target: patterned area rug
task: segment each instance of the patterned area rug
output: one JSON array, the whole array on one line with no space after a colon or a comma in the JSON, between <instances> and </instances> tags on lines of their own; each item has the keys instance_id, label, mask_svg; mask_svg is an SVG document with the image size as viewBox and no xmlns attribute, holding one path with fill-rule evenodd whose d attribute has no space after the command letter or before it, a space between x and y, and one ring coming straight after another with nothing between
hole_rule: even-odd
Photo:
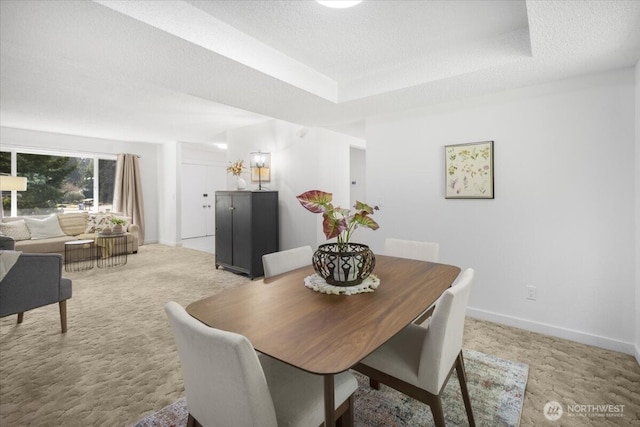
<instances>
[{"instance_id":1,"label":"patterned area rug","mask_svg":"<svg viewBox=\"0 0 640 427\"><path fill-rule=\"evenodd\" d=\"M470 350L464 350L465 364L470 395L476 424L488 426L515 426L519 425L528 373L528 365L499 358ZM368 386L368 379L358 373L354 373L358 379L359 385L355 398L354 423L356 427L389 427L434 426L433 418L429 407L390 388L383 385L379 391L372 389ZM185 397L156 412L145 417L135 424L135 427L171 427L186 426L188 416ZM454 371L443 393L443 404L447 426L467 426L468 424L459 384Z\"/></svg>"}]
</instances>

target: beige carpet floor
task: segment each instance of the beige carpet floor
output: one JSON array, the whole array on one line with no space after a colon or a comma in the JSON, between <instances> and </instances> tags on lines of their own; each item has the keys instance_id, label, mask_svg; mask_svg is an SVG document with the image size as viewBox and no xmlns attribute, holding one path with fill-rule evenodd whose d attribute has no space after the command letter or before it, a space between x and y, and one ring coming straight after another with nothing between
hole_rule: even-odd
<instances>
[{"instance_id":1,"label":"beige carpet floor","mask_svg":"<svg viewBox=\"0 0 640 427\"><path fill-rule=\"evenodd\" d=\"M15 325L16 315L0 319L0 426L129 426L148 413L158 410L183 396L182 376L170 329L163 311L165 302L174 300L183 305L227 288L248 283L247 278L215 268L213 255L195 250L157 245L144 245L136 255L130 255L127 265L112 269L94 269L86 272L64 273L73 280L73 297L68 303L68 333L60 334L58 307L53 305L26 312L23 324ZM478 320L467 319L464 347L511 360L529 364L530 370L521 422L521 426L558 425L566 426L603 425L640 425L640 369L634 357ZM562 404L601 404L624 405L624 414L616 418L564 416L553 424L543 416L544 403L554 399Z\"/></svg>"}]
</instances>

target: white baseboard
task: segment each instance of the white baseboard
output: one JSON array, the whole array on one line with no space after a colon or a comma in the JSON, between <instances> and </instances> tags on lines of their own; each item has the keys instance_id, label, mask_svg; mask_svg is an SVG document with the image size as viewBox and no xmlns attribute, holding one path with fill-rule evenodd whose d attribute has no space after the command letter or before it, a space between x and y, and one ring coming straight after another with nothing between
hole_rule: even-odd
<instances>
[{"instance_id":1,"label":"white baseboard","mask_svg":"<svg viewBox=\"0 0 640 427\"><path fill-rule=\"evenodd\" d=\"M467 310L467 316L479 319L514 327L525 330L565 339L610 350L620 352L634 356L640 365L640 347L636 344L612 339L556 326L514 317L476 309L468 307Z\"/></svg>"}]
</instances>

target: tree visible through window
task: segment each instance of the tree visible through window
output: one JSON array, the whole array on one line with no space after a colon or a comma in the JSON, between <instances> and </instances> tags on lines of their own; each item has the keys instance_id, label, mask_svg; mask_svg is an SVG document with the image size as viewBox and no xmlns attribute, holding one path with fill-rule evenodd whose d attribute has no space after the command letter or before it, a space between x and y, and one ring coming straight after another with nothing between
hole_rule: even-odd
<instances>
[{"instance_id":1,"label":"tree visible through window","mask_svg":"<svg viewBox=\"0 0 640 427\"><path fill-rule=\"evenodd\" d=\"M98 164L99 186L100 211L112 210L115 182L116 164L116 160L99 159Z\"/></svg>"},{"instance_id":2,"label":"tree visible through window","mask_svg":"<svg viewBox=\"0 0 640 427\"><path fill-rule=\"evenodd\" d=\"M17 175L26 177L28 182L27 191L21 192L18 198L18 215L35 215L56 212L58 205L64 201L65 193L65 186L73 172L77 170L77 164L68 157L17 153Z\"/></svg>"},{"instance_id":3,"label":"tree visible through window","mask_svg":"<svg viewBox=\"0 0 640 427\"><path fill-rule=\"evenodd\" d=\"M116 160L39 154L17 153L16 157L17 175L26 177L28 183L26 191L17 193L17 214L26 216L78 210L111 210L112 204ZM0 152L0 173L11 173L11 152ZM11 208L11 192L2 192L2 203L5 215L9 216ZM96 163L98 168L97 174L95 170Z\"/></svg>"},{"instance_id":4,"label":"tree visible through window","mask_svg":"<svg viewBox=\"0 0 640 427\"><path fill-rule=\"evenodd\" d=\"M0 152L0 174L10 175L11 171L11 152ZM10 214L11 204L11 191L2 191L0 197L2 204L3 213L6 217Z\"/></svg>"}]
</instances>

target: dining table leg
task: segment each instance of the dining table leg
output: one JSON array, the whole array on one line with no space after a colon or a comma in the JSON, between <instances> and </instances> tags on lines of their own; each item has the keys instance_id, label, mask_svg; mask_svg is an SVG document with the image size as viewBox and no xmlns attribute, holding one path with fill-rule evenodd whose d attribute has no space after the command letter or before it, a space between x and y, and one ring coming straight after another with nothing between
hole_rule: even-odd
<instances>
[{"instance_id":1,"label":"dining table leg","mask_svg":"<svg viewBox=\"0 0 640 427\"><path fill-rule=\"evenodd\" d=\"M325 427L335 427L336 423L335 414L335 407L334 384L334 374L328 374L324 376L324 392L325 414Z\"/></svg>"}]
</instances>

